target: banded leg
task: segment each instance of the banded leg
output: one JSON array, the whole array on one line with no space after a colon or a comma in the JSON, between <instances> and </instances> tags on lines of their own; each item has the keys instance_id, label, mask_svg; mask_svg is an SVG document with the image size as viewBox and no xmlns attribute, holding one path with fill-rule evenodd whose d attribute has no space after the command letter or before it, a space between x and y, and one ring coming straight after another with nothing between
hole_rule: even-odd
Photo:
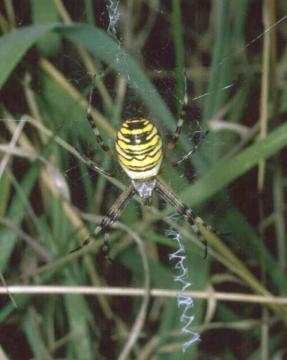
<instances>
[{"instance_id":1,"label":"banded leg","mask_svg":"<svg viewBox=\"0 0 287 360\"><path fill-rule=\"evenodd\" d=\"M184 122L186 120L189 100L188 98L187 91L187 78L185 73L185 93L182 106L177 123L175 133L168 137L167 146L167 150L172 150L175 146L181 133ZM208 130L203 132L200 130L194 132L193 137L192 145L192 149L185 154L183 156L180 160L174 162L172 166L176 166L182 162L188 159L192 154L196 152L198 148L205 138L208 133ZM197 121L197 125L199 125L198 123Z\"/></svg>"},{"instance_id":2,"label":"banded leg","mask_svg":"<svg viewBox=\"0 0 287 360\"><path fill-rule=\"evenodd\" d=\"M101 233L107 234L111 226L120 216L123 210L129 201L132 197L134 195L135 191L132 185L124 190L115 202L107 213L103 218L101 222L96 228L91 236L84 241L82 245L71 251L73 252L77 251L90 243L95 237ZM103 252L107 254L109 249L108 243L106 237L104 239Z\"/></svg>"},{"instance_id":3,"label":"banded leg","mask_svg":"<svg viewBox=\"0 0 287 360\"><path fill-rule=\"evenodd\" d=\"M113 156L113 153L110 147L104 143L103 139L97 127L92 115L92 111L93 99L95 92L96 89L94 84L93 82L89 97L88 106L86 114L86 117L91 127L96 138L97 142L102 149L102 150L106 152L111 156Z\"/></svg>"},{"instance_id":4,"label":"banded leg","mask_svg":"<svg viewBox=\"0 0 287 360\"><path fill-rule=\"evenodd\" d=\"M171 190L166 187L158 180L157 181L156 190L158 191L162 198L176 209L178 213L182 215L185 219L191 226L194 232L198 235L200 240L202 241L205 248L205 252L204 259L207 255L207 244L206 240L203 236L201 231L201 227L204 227L211 232L216 233L210 226L205 224L203 220L193 212L193 210L188 207L178 198L175 195Z\"/></svg>"},{"instance_id":5,"label":"banded leg","mask_svg":"<svg viewBox=\"0 0 287 360\"><path fill-rule=\"evenodd\" d=\"M184 100L179 116L177 123L175 133L168 137L167 148L168 150L172 150L175 146L177 142L181 132L186 115L188 103L188 97L185 93Z\"/></svg>"},{"instance_id":6,"label":"banded leg","mask_svg":"<svg viewBox=\"0 0 287 360\"><path fill-rule=\"evenodd\" d=\"M208 130L204 131L198 130L194 132L192 142L192 148L186 153L180 159L176 161L171 165L176 166L187 160L189 158L197 151L199 147L205 139L209 132Z\"/></svg>"},{"instance_id":7,"label":"banded leg","mask_svg":"<svg viewBox=\"0 0 287 360\"><path fill-rule=\"evenodd\" d=\"M114 177L116 176L116 172L114 172L108 171L99 166L94 160L84 155L79 153L78 151L74 149L72 152L78 159L84 163L90 168L95 171L98 172L103 175L110 177Z\"/></svg>"}]
</instances>

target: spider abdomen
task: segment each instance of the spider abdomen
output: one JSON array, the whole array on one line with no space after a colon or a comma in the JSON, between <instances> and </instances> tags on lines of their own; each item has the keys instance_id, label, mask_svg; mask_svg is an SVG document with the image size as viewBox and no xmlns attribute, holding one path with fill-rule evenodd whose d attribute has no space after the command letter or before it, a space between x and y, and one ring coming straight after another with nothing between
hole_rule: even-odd
<instances>
[{"instance_id":1,"label":"spider abdomen","mask_svg":"<svg viewBox=\"0 0 287 360\"><path fill-rule=\"evenodd\" d=\"M159 132L152 122L146 119L129 119L124 121L117 135L116 144L116 149L119 162L124 170L131 179L147 179L156 176L159 170L163 155L162 146L162 141Z\"/></svg>"}]
</instances>

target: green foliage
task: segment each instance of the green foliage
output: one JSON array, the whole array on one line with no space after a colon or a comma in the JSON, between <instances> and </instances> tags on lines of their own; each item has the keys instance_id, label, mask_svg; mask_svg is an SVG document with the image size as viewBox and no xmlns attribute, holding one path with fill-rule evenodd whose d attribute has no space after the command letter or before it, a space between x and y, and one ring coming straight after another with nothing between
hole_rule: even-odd
<instances>
[{"instance_id":1,"label":"green foliage","mask_svg":"<svg viewBox=\"0 0 287 360\"><path fill-rule=\"evenodd\" d=\"M198 0L155 4L144 1L121 3L117 40L107 33L108 3L87 0L75 5L66 1L66 9L57 2L31 0L29 10L25 12L7 0L1 7L0 30L1 144L0 189L0 273L9 285L42 285L106 287L121 287L125 296L54 294L10 294L19 306L17 310L8 296L1 296L0 324L0 343L7 357L15 359L84 359L119 358L141 308L142 298L125 295L126 288L142 287L147 277L142 264L144 258L137 241L137 235L145 244L144 252L149 262L151 288L179 290L179 284L173 281L177 271L167 255L176 250L176 242L166 235L166 230L173 226L181 234L186 251L189 280L193 283L189 290L235 294L236 302L215 301L213 297L193 300L194 330L200 332L202 341L194 344L186 355L186 359L254 359L286 354L287 311L281 304L245 302L239 294L286 296L286 164L287 126L284 122L286 114L286 88L284 59L286 22L268 28L285 15L279 5L277 19L272 18L274 1L266 2L268 17L261 28L261 4L244 0L203 2ZM186 84L191 107L177 149L167 154L161 177L190 206L218 231L231 233L226 237L205 232L209 245L209 256L204 260L202 246L185 221L166 220L172 209L164 209L155 194L152 208L142 209L137 199L128 205L119 220L126 225L111 230L110 240L112 264L99 252L103 236L83 250L70 254L93 230L102 215L106 213L128 181L124 176L111 180L91 171L74 151L89 156L92 150L95 161L106 168L118 169L118 165L99 149L85 116L89 91L92 80L97 84L94 117L105 141L111 146L122 119L128 116L145 116L155 121L164 136L175 128ZM181 346L186 339L180 333L181 308L177 306L176 299L154 296L146 311L139 337L129 358L150 359L177 359L182 357ZM191 135L202 129L211 130L201 148L181 166L172 168L169 164L191 148ZM258 179L258 166L265 166L263 188ZM17 349L9 343L10 330L17 335ZM272 45L281 44L276 58ZM17 20L25 25L14 29Z\"/></svg>"}]
</instances>

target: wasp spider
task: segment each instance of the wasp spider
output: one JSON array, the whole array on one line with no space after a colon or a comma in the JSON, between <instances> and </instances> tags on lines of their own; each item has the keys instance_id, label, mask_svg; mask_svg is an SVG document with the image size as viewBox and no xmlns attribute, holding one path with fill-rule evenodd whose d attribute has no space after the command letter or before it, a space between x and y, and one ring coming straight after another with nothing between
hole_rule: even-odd
<instances>
[{"instance_id":1,"label":"wasp spider","mask_svg":"<svg viewBox=\"0 0 287 360\"><path fill-rule=\"evenodd\" d=\"M198 216L186 205L168 188L157 178L163 158L163 146L162 139L157 128L150 120L143 118L132 118L124 121L118 132L115 142L116 158L120 165L131 181L130 185L121 194L96 228L92 236L93 237L101 233L106 234L111 226L119 217L121 213L131 198L136 194L140 197L144 204L148 204L154 191L158 192L161 197L168 203L172 205L185 219L191 226L194 232L200 235L202 227L204 227L211 231L211 227L204 224L203 220ZM95 135L98 143L103 150L113 155L112 149L105 144L92 117L92 100L95 89L94 86L90 94L89 103L86 116ZM176 144L184 122L188 100L186 95L184 101L174 134L168 138L167 148L172 149ZM90 159L85 159L85 162L100 173L109 176L116 176L99 167ZM194 144L192 150L187 153L183 158L187 158L196 150L202 139ZM88 244L92 240L89 237L80 248ZM104 247L107 252L107 245L106 241ZM202 237L199 238L205 243L206 250L206 244Z\"/></svg>"}]
</instances>

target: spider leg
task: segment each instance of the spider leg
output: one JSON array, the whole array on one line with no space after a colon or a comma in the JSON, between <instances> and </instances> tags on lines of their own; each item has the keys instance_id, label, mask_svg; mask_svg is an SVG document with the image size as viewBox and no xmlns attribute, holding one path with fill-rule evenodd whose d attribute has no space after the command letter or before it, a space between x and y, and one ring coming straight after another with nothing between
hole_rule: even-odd
<instances>
[{"instance_id":1,"label":"spider leg","mask_svg":"<svg viewBox=\"0 0 287 360\"><path fill-rule=\"evenodd\" d=\"M72 252L77 251L90 243L95 237L101 233L105 235L107 234L109 229L114 222L119 218L123 210L129 201L132 197L134 195L135 191L132 185L131 185L125 189L117 199L111 207L100 223L96 228L91 236L86 239L82 244L82 245L78 247L71 251ZM104 237L104 243L102 247L103 253L107 254L109 250L108 242L106 237Z\"/></svg>"},{"instance_id":2,"label":"spider leg","mask_svg":"<svg viewBox=\"0 0 287 360\"><path fill-rule=\"evenodd\" d=\"M170 136L168 137L167 142L167 148L168 150L172 150L175 146L177 142L181 132L186 115L188 103L188 97L185 93L184 100L179 116L177 123L175 132Z\"/></svg>"},{"instance_id":3,"label":"spider leg","mask_svg":"<svg viewBox=\"0 0 287 360\"><path fill-rule=\"evenodd\" d=\"M216 233L210 226L205 224L203 220L197 215L187 206L169 189L165 186L158 180L157 181L156 189L162 198L176 209L185 219L191 226L194 232L198 235L200 240L204 244L205 252L204 259L207 255L207 243L201 231L202 226L211 232Z\"/></svg>"},{"instance_id":4,"label":"spider leg","mask_svg":"<svg viewBox=\"0 0 287 360\"><path fill-rule=\"evenodd\" d=\"M91 127L96 138L97 142L102 149L103 151L107 152L110 156L114 157L112 151L109 146L105 144L100 134L92 115L92 107L93 99L95 91L95 86L93 82L89 97L88 105L86 113L86 117ZM107 171L101 167L97 165L97 164L92 158L92 157L96 157L92 153L91 157L80 155L75 149L74 154L89 167L94 170L95 170L103 175L111 177L115 177L117 172L113 172Z\"/></svg>"},{"instance_id":5,"label":"spider leg","mask_svg":"<svg viewBox=\"0 0 287 360\"><path fill-rule=\"evenodd\" d=\"M78 151L74 149L73 151L73 155L74 155L85 164L90 168L95 171L103 175L110 177L115 177L117 173L118 172L114 172L108 171L99 166L96 162L92 159L91 158L79 153Z\"/></svg>"},{"instance_id":6,"label":"spider leg","mask_svg":"<svg viewBox=\"0 0 287 360\"><path fill-rule=\"evenodd\" d=\"M101 167L93 160L86 156L82 154L72 146L68 144L61 139L60 139L56 142L61 145L71 154L76 158L87 165L87 166L105 176L114 177L115 177L116 173L107 171L105 170ZM67 172L69 171L68 169Z\"/></svg>"},{"instance_id":7,"label":"spider leg","mask_svg":"<svg viewBox=\"0 0 287 360\"><path fill-rule=\"evenodd\" d=\"M97 127L92 115L92 108L93 100L96 88L95 87L94 83L93 81L89 97L88 106L86 114L86 117L91 127L96 138L97 142L102 149L104 151L113 157L113 152L112 150L108 145L104 143L103 139Z\"/></svg>"},{"instance_id":8,"label":"spider leg","mask_svg":"<svg viewBox=\"0 0 287 360\"><path fill-rule=\"evenodd\" d=\"M199 130L195 132L192 141L192 148L187 152L178 160L172 163L172 166L176 167L177 166L188 159L197 151L199 147L205 139L209 132L208 130L207 130L203 132L200 130Z\"/></svg>"},{"instance_id":9,"label":"spider leg","mask_svg":"<svg viewBox=\"0 0 287 360\"><path fill-rule=\"evenodd\" d=\"M180 112L175 131L172 135L168 136L167 143L167 149L170 150L174 149L174 148L177 143L182 130L183 125L185 120L186 120L188 108L189 100L187 93L187 79L185 74L185 93L182 106ZM172 166L176 166L178 165L182 162L188 159L192 154L196 152L198 148L205 138L208 133L208 131L203 132L199 130L200 131L196 131L193 133L192 144L192 149L185 154L183 156L180 160L173 162ZM198 121L197 124L199 126Z\"/></svg>"}]
</instances>

